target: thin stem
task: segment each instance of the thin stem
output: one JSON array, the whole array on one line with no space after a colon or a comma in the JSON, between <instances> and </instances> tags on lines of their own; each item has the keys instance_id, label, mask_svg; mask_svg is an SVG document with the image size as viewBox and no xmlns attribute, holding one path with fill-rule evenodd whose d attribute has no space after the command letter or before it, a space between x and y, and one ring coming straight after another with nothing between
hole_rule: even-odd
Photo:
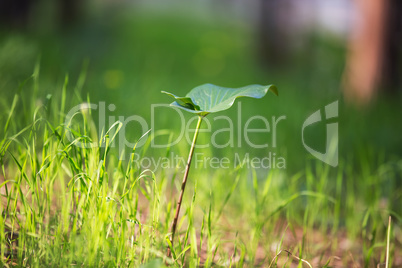
<instances>
[{"instance_id":1,"label":"thin stem","mask_svg":"<svg viewBox=\"0 0 402 268\"><path fill-rule=\"evenodd\" d=\"M175 216L172 223L171 232L171 236L170 241L173 249L173 245L174 237L176 231L178 219L180 211L185 188L190 168L193 155L197 138L199 133L200 126L203 118L204 117L200 116L199 117L195 131L189 154L185 171L182 182L180 195L177 203ZM169 258L171 255L171 251L169 246L167 254Z\"/></svg>"},{"instance_id":2,"label":"thin stem","mask_svg":"<svg viewBox=\"0 0 402 268\"><path fill-rule=\"evenodd\" d=\"M388 268L389 268L389 257L390 245L390 241L391 225L391 216L389 216L389 220L387 234L387 239L386 256L386 263L385 267Z\"/></svg>"}]
</instances>

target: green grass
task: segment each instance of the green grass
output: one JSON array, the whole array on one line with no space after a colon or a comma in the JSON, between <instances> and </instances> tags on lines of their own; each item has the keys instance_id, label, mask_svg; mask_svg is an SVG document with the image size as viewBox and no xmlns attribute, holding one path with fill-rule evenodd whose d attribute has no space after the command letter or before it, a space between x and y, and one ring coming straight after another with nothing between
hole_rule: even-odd
<instances>
[{"instance_id":1,"label":"green grass","mask_svg":"<svg viewBox=\"0 0 402 268\"><path fill-rule=\"evenodd\" d=\"M179 187L180 170L139 170L132 159L121 162L117 150L109 147L115 138L121 125L117 122L99 138L91 129L95 124L90 113L78 113L72 124L65 124L64 112L67 98L72 104L82 102L76 89L73 97L66 91L70 86L67 81L60 92L47 97L47 101L39 105L33 100L36 96L16 95L8 110L1 142L2 188L1 252L3 264L25 266L66 266L70 264L95 266L138 265L157 258L168 264L195 266L227 265L240 266L267 265L275 255L271 245L277 245L276 252L290 249L294 256L306 260L322 253L321 266L328 261L329 256L334 255L343 239L339 233L346 228L348 238L362 243L360 248L355 249L356 259L368 266L375 261L385 261L385 249L386 220L389 214L399 223L400 215L390 209L392 198L398 198L398 192L384 200L379 186L383 180L401 175L401 163L385 163L372 171L365 158L361 158L362 175L353 170L353 166L342 160L339 169L333 170L329 165L307 162L305 169L293 175L277 170L271 170L265 178L244 166L232 170L194 169L184 201L184 214L179 224L173 259L166 259L167 237L172 217L175 194ZM325 237L319 240L319 248L310 242L309 233L316 237L316 233L331 234L333 241L326 250L334 253L329 255L319 249L329 242ZM78 141L98 143L101 147L81 148L75 145ZM19 125L17 118L21 116L18 111L25 111L24 118L32 121L27 125ZM23 86L37 88L37 73ZM293 236L295 244L283 245L283 236ZM72 131L72 141L65 136ZM141 155L146 155L146 150L142 149Z\"/></svg>"},{"instance_id":2,"label":"green grass","mask_svg":"<svg viewBox=\"0 0 402 268\"><path fill-rule=\"evenodd\" d=\"M402 171L400 135L401 126L396 118L400 109L397 99L391 100L380 97L377 103L362 112L343 104L338 89L344 49L335 41L317 37L310 38L314 48L310 54L296 53L294 65L285 72L272 66L264 70L254 61L252 33L248 28L188 20L166 16L157 17L138 15L115 19L106 27L92 24L58 36L34 38L28 34L8 34L1 40L0 59L1 121L0 150L1 162L0 191L1 195L0 248L2 265L39 267L48 266L137 266L156 267L166 265L195 267L199 266L268 267L297 265L319 267L352 266L354 262L366 267L373 267L380 263L394 263L401 248L401 179ZM168 102L159 90L185 91L206 82L232 87L248 84L273 82L280 88L280 97L259 100L258 105L248 100L242 101L242 125L252 114L267 117L286 115L287 119L279 127L276 148L253 150L248 146L196 149L204 155L233 158L235 153L261 157L272 151L286 158L286 169L256 170L238 166L230 169L192 168L183 202L182 213L175 239L173 259L166 259L167 241L184 166L167 169L148 170L139 168L130 154L135 151L141 158L188 154L189 146L184 140L170 148L156 149L149 145L152 139L171 139L176 136L180 122L171 111L158 111L153 131L144 137L145 145L137 148L125 148L126 159L122 160L113 142L123 130L132 144L144 134L137 125L119 129L118 116L140 115L150 121L150 104ZM335 169L310 157L302 146L299 136L302 122L313 112L340 97L340 164ZM73 107L84 102L97 102L116 103L116 111L106 113L116 118L105 125L100 135L96 130L100 126L97 111L78 113L70 125L65 124L66 113ZM308 143L319 146L325 133L310 133ZM93 142L102 146L95 148L81 148L74 145L78 142ZM200 133L199 144L209 142L209 133ZM208 71L210 61L222 68ZM236 118L238 110L221 113ZM213 131L222 126L211 119ZM256 141L262 142L267 138L257 134ZM330 55L325 63L321 61L322 55ZM67 135L70 131L74 137L69 140ZM392 226L388 222L388 216L392 216ZM32 78L25 80L33 70Z\"/></svg>"}]
</instances>

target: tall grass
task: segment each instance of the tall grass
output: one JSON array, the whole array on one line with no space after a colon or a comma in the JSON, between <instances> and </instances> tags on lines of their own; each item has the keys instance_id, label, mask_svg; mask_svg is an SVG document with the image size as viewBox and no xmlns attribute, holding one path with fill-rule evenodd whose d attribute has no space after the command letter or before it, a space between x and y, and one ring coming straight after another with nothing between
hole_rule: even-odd
<instances>
[{"instance_id":1,"label":"tall grass","mask_svg":"<svg viewBox=\"0 0 402 268\"><path fill-rule=\"evenodd\" d=\"M145 262L158 252L151 252L164 241L157 236L159 229L159 190L154 173L148 170L140 171L121 161L109 150L122 124L117 122L98 139L92 132L93 122L90 114L84 112L76 115L80 119L69 124L63 114L66 106L68 78L61 91L61 96L48 96L43 103L36 105L37 74L33 78L33 96L23 99L17 94L9 110L1 142L2 190L1 217L1 260L4 265L15 263L21 266L38 266L47 265L60 266L71 264L95 266L112 265L124 265ZM18 110L27 111L23 118L31 121L27 127L21 129L16 114ZM92 148L75 146L79 143L94 142L99 145ZM79 96L80 81L74 91ZM32 98L31 102L23 103ZM66 135L72 135L69 140ZM76 102L83 101L78 98Z\"/></svg>"},{"instance_id":2,"label":"tall grass","mask_svg":"<svg viewBox=\"0 0 402 268\"><path fill-rule=\"evenodd\" d=\"M340 244L350 240L352 245L344 251L353 252L355 260L367 267L383 262L392 263L394 244L389 244L390 236L400 240L400 234L394 233L388 225L388 216L393 215L395 227L401 222L400 211L393 210L394 202L400 201L400 191L389 191L380 184L395 183L395 178L401 175L402 167L400 162L371 164L382 159L361 157L361 165L357 169L343 159L338 170L306 160L306 169L294 174L272 169L265 174L239 166L230 171L203 169L188 183L189 192L184 196L184 215L178 223L177 239L172 250L172 258L166 258L165 253L169 243L169 225L174 213L173 208L176 201L172 199L172 191L179 191L180 166L173 170L140 170L134 162L135 147L131 148L129 160L120 160L118 152L112 146L122 126L118 121L98 134L90 111L81 111L68 121L65 114L69 107L85 102L80 98L86 72L81 74L76 85L72 87L67 76L61 89L45 97L38 94L39 65L37 65L33 77L22 85L11 103L3 103L2 125L0 146L1 174L0 188L1 194L0 245L1 263L5 266L28 266L32 267L77 265L84 266L127 266L136 267L147 263L151 267L168 265L194 267L227 266L231 267L284 266L294 263L308 267L311 259L319 266L328 265L339 252ZM137 138L150 140L155 137L155 133ZM350 264L350 258L344 255L341 263ZM87 148L78 144L97 144ZM147 145L142 148L142 155L146 154ZM169 155L171 147L164 152Z\"/></svg>"}]
</instances>

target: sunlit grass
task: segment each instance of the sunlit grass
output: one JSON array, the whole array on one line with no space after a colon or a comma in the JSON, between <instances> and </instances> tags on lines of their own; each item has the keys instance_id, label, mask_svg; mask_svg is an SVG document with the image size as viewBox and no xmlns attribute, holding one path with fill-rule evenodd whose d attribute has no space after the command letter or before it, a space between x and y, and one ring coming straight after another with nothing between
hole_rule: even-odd
<instances>
[{"instance_id":1,"label":"sunlit grass","mask_svg":"<svg viewBox=\"0 0 402 268\"><path fill-rule=\"evenodd\" d=\"M265 70L255 62L253 33L244 28L182 20L174 16L154 17L143 14L130 13L108 29L81 28L75 32L41 40L19 34L0 40L0 89L3 95L0 101L0 195L0 250L1 266L104 266L157 267L165 265L180 266L270 267L308 266L307 262L314 267L369 267L390 265L397 259L402 239L401 227L402 165L398 144L401 128L397 118L400 105L396 100L379 99L377 104L362 112L343 104L338 85L343 64L342 47L315 37L311 54L301 51L297 61L285 71L273 66ZM151 104L167 101L159 92L163 90L185 91L199 84L208 82L234 87L271 81L282 88L281 98L257 106L250 102L242 101L243 125L246 117L257 114L267 118L286 115L278 132L278 148L268 148L287 159L287 169L255 170L239 166L228 169L193 168L186 190L172 258L166 258L169 232L184 167L150 170L138 166L132 153L137 153L141 158L167 156L173 153L186 156L190 146L184 142L159 151L150 147L150 141L164 135L168 141L176 136L177 120L170 120L169 111L160 112L153 130L144 136L136 126L122 130L117 115L141 115L148 120ZM339 167L333 168L310 157L299 141L301 122L313 111L336 99L340 102L340 152ZM90 110L77 113L69 124L66 114L73 106L105 100L118 106L114 117L101 132L96 112ZM208 156L231 157L236 153L243 155L253 149L246 146L221 149L207 148L198 150ZM130 141L145 140L145 146L118 151L112 143L119 134L130 136ZM313 144L320 144L326 133L318 132L311 135ZM41 51L41 64L37 63L30 79L18 81L26 77ZM200 144L208 143L210 135L200 133ZM92 148L80 148L77 143L92 143L99 146ZM266 156L267 150L253 150L250 155ZM321 55L331 54L330 62L322 61ZM223 115L237 116L238 110L234 110ZM104 34L111 43L100 42ZM257 141L267 140L266 136L259 136ZM81 62L88 55L92 61ZM67 70L71 77L63 77Z\"/></svg>"},{"instance_id":2,"label":"sunlit grass","mask_svg":"<svg viewBox=\"0 0 402 268\"><path fill-rule=\"evenodd\" d=\"M138 266L152 261L150 265L197 266L221 266L244 267L276 265L281 267L294 263L324 266L335 260L331 257L350 251L353 257L341 256L341 263L361 262L368 267L375 263L392 262L394 254L393 240L398 233L389 227L388 239L386 235L389 214L399 223L400 215L390 209L390 200L398 198L398 191L384 199L380 182L386 178L390 180L401 172L401 163L383 163L376 169L367 165L375 159L361 159L361 171L357 172L344 159L335 171L328 166L307 161L306 169L292 175L279 170L271 170L263 176L254 170L239 166L231 171L206 169L194 170L197 175L192 176L185 199L182 219L178 224L177 241L173 248L172 258L166 258L170 225L175 201L173 192L179 191L180 167L173 170L139 170L132 155L128 160L119 160L118 152L111 146L122 124L117 121L99 136L92 130L95 124L90 112L82 111L69 120L64 117L67 108L84 101L79 97L84 71L73 94L67 92L69 85L67 77L61 90L45 98L37 95L38 68L22 90L33 86L32 95L15 95L14 101L4 108L1 148L1 207L2 215L0 223L1 261L4 266L29 266L33 267L82 265L87 266ZM83 149L78 143L98 145ZM152 139L152 135L144 135L141 139Z\"/></svg>"}]
</instances>

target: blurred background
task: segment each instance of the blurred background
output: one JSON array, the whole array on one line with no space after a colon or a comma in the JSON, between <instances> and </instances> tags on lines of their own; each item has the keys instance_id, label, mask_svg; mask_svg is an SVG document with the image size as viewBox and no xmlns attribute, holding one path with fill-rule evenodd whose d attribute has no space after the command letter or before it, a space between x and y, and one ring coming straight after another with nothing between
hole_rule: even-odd
<instances>
[{"instance_id":1,"label":"blurred background","mask_svg":"<svg viewBox=\"0 0 402 268\"><path fill-rule=\"evenodd\" d=\"M385 161L399 161L402 153L401 116L402 35L401 2L397 0L302 0L171 1L19 0L3 0L0 4L0 85L2 109L7 110L15 93L29 99L34 89L27 84L35 66L39 66L38 103L44 102L49 94L60 94L67 74L69 78L69 99L78 88L82 98L96 104L100 101L117 105L114 111L107 110L107 116L123 116L140 115L150 122L151 104L171 102L159 91L164 90L183 96L191 89L203 83L211 83L227 87L239 87L250 84L276 84L281 96L270 95L260 101L242 99L242 116L245 120L252 115L261 115L267 118L285 116L277 131L277 147L252 151L253 155L264 157L268 151L275 152L287 160L286 170L292 172L302 169L312 158L302 146L301 131L304 120L315 111L336 100L340 101L339 127L340 135L339 141L340 159L357 165L368 155L373 169ZM306 143L320 151L325 152L325 121L306 131ZM164 109L157 113L154 132L160 129L180 129L180 121L174 112ZM243 146L239 148L210 149L210 153L219 156L241 152L248 152L253 149ZM126 126L127 139L133 142L141 136L141 128L134 122ZM238 112L235 108L221 114L234 117ZM265 142L265 134L255 134L255 140ZM33 118L25 118L22 113L20 118L28 123ZM66 110L78 104L70 101ZM223 126L212 123L213 130ZM188 148L186 144L182 147L184 155ZM79 80L86 73L85 82Z\"/></svg>"},{"instance_id":2,"label":"blurred background","mask_svg":"<svg viewBox=\"0 0 402 268\"><path fill-rule=\"evenodd\" d=\"M274 241L273 231L279 224L278 234L292 226L303 226L303 239L290 240L288 248L304 247L305 227L321 229L324 243L309 243L320 250L312 252L311 257L323 256L321 250L329 257L338 256L359 260L364 259L367 268L372 252L382 257L389 214L393 221L391 241L397 260L394 265L402 263L397 253L402 244L402 18L402 0L194 0L188 1L160 0L0 0L0 138L0 163L3 169L0 181L8 179L11 185L14 176L23 180L22 172L13 161L34 157L31 165L39 168L42 157L42 167L37 174L27 166L26 173L36 179L47 165L46 147L51 146L55 155L62 154L54 127L63 124L64 114L84 102L98 104L105 101L105 114L92 110L94 140L102 129L108 129L117 119L126 123L121 132L132 145L146 132L137 121L127 121L132 116L141 116L153 130L156 145L177 138L183 126L177 112L168 107L159 108L152 113L151 104L167 104L172 101L162 90L183 96L194 87L207 83L236 88L251 84L276 85L279 91L278 98L269 92L263 99L242 98L231 109L208 117L213 131L231 127L223 120L214 121L215 117L225 115L233 119L235 145L222 148L201 148L196 151L207 156L226 157L235 162L235 155L263 158L274 155L285 160L285 168L272 171L268 169L191 169L185 200L190 200L197 184L197 206L195 222L203 226L206 212L221 207L220 214L228 200L230 188L233 194L217 226L225 232L238 230L251 251L256 250L259 239ZM313 157L303 145L302 134L303 122L318 109L324 119L324 106L339 101L339 118L319 121L304 130L304 142L317 151L326 153L327 123L339 122L339 165L333 168ZM163 191L161 201L163 226L161 242L168 231L175 189L180 189L181 174L179 168L170 170L159 168L155 177ZM246 143L242 132L247 120L255 115L262 116L271 122L271 133L250 133L254 145L268 143L269 147L257 149ZM136 150L142 155L155 159L172 154L186 158L190 146L184 138L170 148L147 148L148 144ZM127 187L119 171L121 165L115 152L107 160L107 172L120 187ZM76 163L84 163L79 174L87 172L85 161L93 154L82 155L73 147ZM68 182L72 179L63 156L61 162L53 161ZM80 138L83 129L92 123L84 124L78 119L72 127ZM198 144L209 144L211 133L200 133ZM231 135L221 132L216 138L219 144L225 144ZM282 245L282 241L264 244L273 252ZM127 165L132 146L124 146L126 157L122 167ZM263 121L254 120L249 128L264 128ZM282 118L274 132L272 128L272 118ZM357 239L351 242L343 239L343 231ZM1 187L1 199L13 200ZM146 212L147 201L140 197L140 203ZM65 210L66 220L70 214L68 206L59 206ZM56 189L55 196L62 198L62 193ZM185 119L190 120L193 115L185 113ZM55 243L55 250L65 247ZM83 240L76 245L90 244ZM39 119L43 124L31 124ZM90 158L101 166L103 162ZM65 256L53 252L50 256ZM358 250L350 249L353 242ZM216 240L227 239L224 234ZM49 122L49 128L42 127ZM133 205L133 199L126 202Z\"/></svg>"}]
</instances>

